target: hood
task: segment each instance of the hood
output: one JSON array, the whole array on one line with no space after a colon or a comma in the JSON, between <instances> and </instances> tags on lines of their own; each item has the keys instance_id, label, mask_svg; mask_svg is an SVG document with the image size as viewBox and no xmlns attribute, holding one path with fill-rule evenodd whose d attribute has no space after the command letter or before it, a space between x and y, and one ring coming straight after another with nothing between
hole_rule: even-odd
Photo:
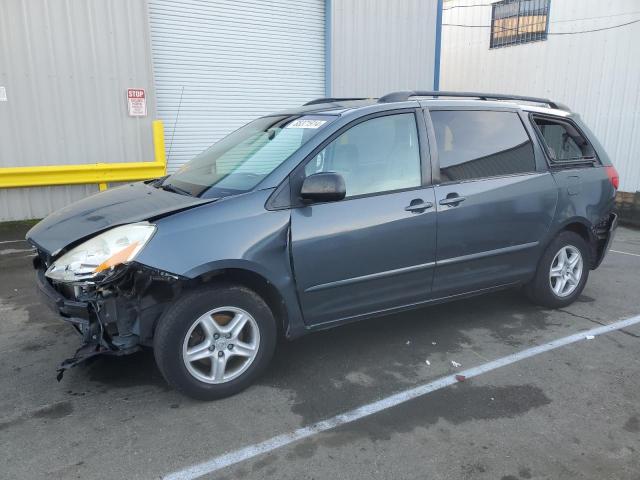
<instances>
[{"instance_id":1,"label":"hood","mask_svg":"<svg viewBox=\"0 0 640 480\"><path fill-rule=\"evenodd\" d=\"M40 249L51 255L72 243L116 226L145 220L214 201L215 198L203 199L170 192L140 182L112 189L83 199L51 214L33 227L26 235L26 239Z\"/></svg>"}]
</instances>

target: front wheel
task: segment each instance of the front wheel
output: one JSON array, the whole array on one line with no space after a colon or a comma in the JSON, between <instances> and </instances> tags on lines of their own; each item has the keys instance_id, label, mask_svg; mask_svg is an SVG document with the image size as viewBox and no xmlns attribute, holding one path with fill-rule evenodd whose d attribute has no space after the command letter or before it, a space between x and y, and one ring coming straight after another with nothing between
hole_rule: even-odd
<instances>
[{"instance_id":1,"label":"front wheel","mask_svg":"<svg viewBox=\"0 0 640 480\"><path fill-rule=\"evenodd\" d=\"M189 396L199 399L208 400L230 396L248 387L267 366L274 352L276 340L276 323L271 311L262 298L251 290L239 285L219 285L193 292L181 297L162 317L154 335L154 353L157 365L168 383Z\"/></svg>"},{"instance_id":2,"label":"front wheel","mask_svg":"<svg viewBox=\"0 0 640 480\"><path fill-rule=\"evenodd\" d=\"M530 299L535 303L550 308L558 308L566 306L574 302L581 293L588 279L590 261L588 245L581 236L573 232L566 231L559 234L546 249L539 263L536 275L532 281L525 287L525 291Z\"/></svg>"}]
</instances>

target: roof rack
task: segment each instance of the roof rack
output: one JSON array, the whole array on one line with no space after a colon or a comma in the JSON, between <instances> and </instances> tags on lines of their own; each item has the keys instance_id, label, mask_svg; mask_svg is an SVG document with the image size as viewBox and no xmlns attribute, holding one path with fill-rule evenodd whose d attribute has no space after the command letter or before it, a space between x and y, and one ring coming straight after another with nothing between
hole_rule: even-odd
<instances>
[{"instance_id":1,"label":"roof rack","mask_svg":"<svg viewBox=\"0 0 640 480\"><path fill-rule=\"evenodd\" d=\"M482 100L510 100L523 101L548 105L550 108L570 111L568 107L558 102L555 102L545 98L532 97L515 95L469 92L441 91L423 91L418 90L414 91L400 91L389 93L379 98L378 102L382 103L397 102L409 100L409 98L419 96L444 97L465 97L476 98Z\"/></svg>"},{"instance_id":2,"label":"roof rack","mask_svg":"<svg viewBox=\"0 0 640 480\"><path fill-rule=\"evenodd\" d=\"M326 98L318 98L308 102L303 105L304 106L314 105L317 104L343 101L366 100L370 98L366 97L356 97L336 98L328 97Z\"/></svg>"}]
</instances>

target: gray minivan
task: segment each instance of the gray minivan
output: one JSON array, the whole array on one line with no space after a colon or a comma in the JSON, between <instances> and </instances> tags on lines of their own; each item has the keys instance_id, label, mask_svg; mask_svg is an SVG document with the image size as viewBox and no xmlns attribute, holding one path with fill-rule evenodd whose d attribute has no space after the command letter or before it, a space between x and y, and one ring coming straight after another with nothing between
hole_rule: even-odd
<instances>
[{"instance_id":1,"label":"gray minivan","mask_svg":"<svg viewBox=\"0 0 640 480\"><path fill-rule=\"evenodd\" d=\"M488 94L420 91L392 93L378 99L318 99L298 108L259 118L229 135L167 177L109 189L53 213L30 230L26 238L36 249L37 283L45 301L80 333L83 343L74 356L59 365L59 379L64 370L96 355L125 355L152 346L158 366L168 383L190 396L208 400L231 395L247 387L268 364L280 335L292 339L312 331L372 317L520 285L532 301L550 308L566 306L579 296L591 271L602 262L616 226L614 200L619 178L605 151L579 117L564 106L545 99Z\"/></svg>"}]
</instances>

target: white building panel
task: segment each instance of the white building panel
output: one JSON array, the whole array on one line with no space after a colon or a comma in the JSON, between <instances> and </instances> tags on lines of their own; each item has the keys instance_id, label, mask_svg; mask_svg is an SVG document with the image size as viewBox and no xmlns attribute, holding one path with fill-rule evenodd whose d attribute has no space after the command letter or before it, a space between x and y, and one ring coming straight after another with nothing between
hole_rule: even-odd
<instances>
[{"instance_id":1,"label":"white building panel","mask_svg":"<svg viewBox=\"0 0 640 480\"><path fill-rule=\"evenodd\" d=\"M437 6L437 0L404 0L400 1L378 0L334 0L332 4L332 31L331 95L339 97L380 96L395 90L433 89Z\"/></svg>"},{"instance_id":2,"label":"white building panel","mask_svg":"<svg viewBox=\"0 0 640 480\"><path fill-rule=\"evenodd\" d=\"M165 137L170 172L232 131L259 116L302 104L325 94L325 0L276 0L267 4L253 1L150 0L149 5L154 71L159 117L165 121Z\"/></svg>"},{"instance_id":3,"label":"white building panel","mask_svg":"<svg viewBox=\"0 0 640 480\"><path fill-rule=\"evenodd\" d=\"M5 88L7 101L0 101L0 168L7 167L145 161L153 160L151 122L155 115L146 5L143 1L125 2L113 0L1 0L0 5L0 86ZM97 185L0 189L0 221L43 217L49 213L98 190ZM146 88L148 116L134 118L127 115L126 91L128 87Z\"/></svg>"},{"instance_id":4,"label":"white building panel","mask_svg":"<svg viewBox=\"0 0 640 480\"><path fill-rule=\"evenodd\" d=\"M620 27L589 33L570 34L576 32L611 27L640 19L640 3L636 0L618 0L614 2L604 2L600 0L551 0L549 20L549 34L547 40L493 49L489 47L492 6L485 0L453 0L444 2L442 45L441 89L494 92L548 97L566 104L581 115L603 144L619 172L623 191L640 191L640 47L640 22ZM457 5L475 5L479 6L456 8Z\"/></svg>"}]
</instances>

